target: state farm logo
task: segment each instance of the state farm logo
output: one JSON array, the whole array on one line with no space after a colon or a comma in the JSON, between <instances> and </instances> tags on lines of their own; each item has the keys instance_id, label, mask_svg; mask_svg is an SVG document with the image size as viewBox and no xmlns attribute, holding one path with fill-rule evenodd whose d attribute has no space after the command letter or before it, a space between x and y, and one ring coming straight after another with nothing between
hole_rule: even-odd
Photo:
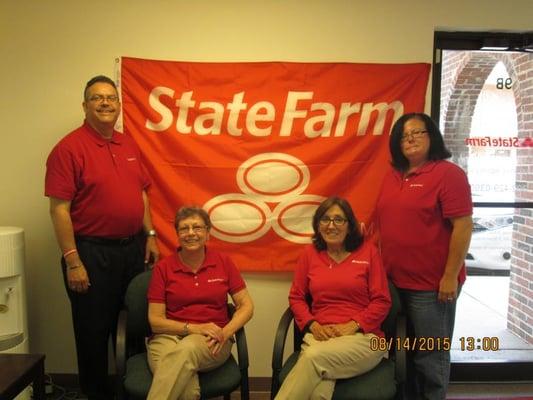
<instances>
[{"instance_id":1,"label":"state farm logo","mask_svg":"<svg viewBox=\"0 0 533 400\"><path fill-rule=\"evenodd\" d=\"M237 184L242 193L228 193L217 196L209 200L203 206L209 214L212 222L211 234L220 240L236 243L250 242L263 236L272 228L279 236L289 241L300 244L310 242L313 233L311 221L315 210L326 197L310 194L303 194L310 181L310 173L308 168L300 159L284 153L263 153L251 157L239 166L236 173ZM267 203L273 204L273 210Z\"/></svg>"},{"instance_id":2,"label":"state farm logo","mask_svg":"<svg viewBox=\"0 0 533 400\"><path fill-rule=\"evenodd\" d=\"M512 137L493 137L488 136L484 137L473 137L465 139L465 145L473 147L502 147L507 148L512 147L516 148L525 147L533 147L533 138L529 137L524 138Z\"/></svg>"},{"instance_id":3,"label":"state farm logo","mask_svg":"<svg viewBox=\"0 0 533 400\"><path fill-rule=\"evenodd\" d=\"M369 134L376 136L388 133L389 128L386 123L392 112L392 125L404 112L404 103L398 99L388 102L378 102L344 101L339 104L335 101L315 100L315 91L288 91L285 98L285 104L282 110L275 109L281 99L263 99L251 104L246 91L236 92L228 102L219 102L212 99L202 99L201 95L191 90L178 94L175 89L163 86L157 86L152 89L148 98L149 105L153 112L149 111L144 124L146 129L157 132L172 131L182 134L212 135L217 136L222 134L238 137L248 134L254 137L267 137L273 135L289 137L301 131L295 128L295 124L302 123L303 136L310 139L322 137L340 137L352 134L358 136Z\"/></svg>"}]
</instances>

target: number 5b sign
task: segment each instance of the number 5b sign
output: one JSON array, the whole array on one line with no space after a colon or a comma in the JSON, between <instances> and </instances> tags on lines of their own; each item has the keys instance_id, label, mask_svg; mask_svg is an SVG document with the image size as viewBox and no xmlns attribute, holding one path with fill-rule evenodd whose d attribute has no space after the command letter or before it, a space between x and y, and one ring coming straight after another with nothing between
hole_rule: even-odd
<instances>
[{"instance_id":1,"label":"number 5b sign","mask_svg":"<svg viewBox=\"0 0 533 400\"><path fill-rule=\"evenodd\" d=\"M304 244L309 243L312 234L311 217L318 204L328 196L336 195L347 198L367 230L372 230L371 217L382 178L389 164L388 142L391 125L405 112L423 111L429 71L429 64L404 64L398 65L334 63L202 63L159 61L121 58L121 83L124 133L132 135L139 146L153 183L150 192L153 219L160 233L160 244L164 254L174 251L177 241L173 226L174 214L181 205L202 205L209 213L213 223L209 245L230 254L241 270L291 270Z\"/></svg>"}]
</instances>

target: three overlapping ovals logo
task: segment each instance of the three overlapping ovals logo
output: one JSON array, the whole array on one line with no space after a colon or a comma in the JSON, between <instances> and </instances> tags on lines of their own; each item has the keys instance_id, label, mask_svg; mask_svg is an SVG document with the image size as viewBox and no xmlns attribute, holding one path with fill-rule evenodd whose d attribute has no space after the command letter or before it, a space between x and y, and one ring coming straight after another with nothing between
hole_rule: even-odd
<instances>
[{"instance_id":1,"label":"three overlapping ovals logo","mask_svg":"<svg viewBox=\"0 0 533 400\"><path fill-rule=\"evenodd\" d=\"M238 167L236 174L237 184L242 193L228 193L219 195L206 202L203 207L209 213L212 223L211 235L221 240L234 243L251 242L263 236L271 229L281 237L291 242L301 244L310 242L313 233L312 226L312 216L320 203L326 198L322 196L303 193L309 184L310 174L308 167L299 159L289 154L277 153L262 153L249 158Z\"/></svg>"}]
</instances>

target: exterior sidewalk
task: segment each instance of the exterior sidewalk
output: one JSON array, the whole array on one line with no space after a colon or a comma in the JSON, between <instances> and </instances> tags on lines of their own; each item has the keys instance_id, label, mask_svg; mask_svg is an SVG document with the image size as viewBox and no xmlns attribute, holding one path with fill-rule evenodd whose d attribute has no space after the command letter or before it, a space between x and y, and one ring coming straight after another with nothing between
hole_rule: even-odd
<instances>
[{"instance_id":1,"label":"exterior sidewalk","mask_svg":"<svg viewBox=\"0 0 533 400\"><path fill-rule=\"evenodd\" d=\"M508 361L533 361L533 344L529 344L523 339L510 332L506 327L506 322L509 288L509 277L489 276L468 276L462 290L458 301L454 335L452 343L452 362L485 361L491 362ZM460 337L472 337L476 339L486 337L496 337L499 343L499 351L474 350L474 351L461 350Z\"/></svg>"}]
</instances>

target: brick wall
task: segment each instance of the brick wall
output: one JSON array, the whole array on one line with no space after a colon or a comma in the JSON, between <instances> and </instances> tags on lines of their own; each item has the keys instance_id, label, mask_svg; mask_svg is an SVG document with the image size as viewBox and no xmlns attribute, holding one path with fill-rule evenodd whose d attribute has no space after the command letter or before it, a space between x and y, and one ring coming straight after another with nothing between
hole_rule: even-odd
<instances>
[{"instance_id":1,"label":"brick wall","mask_svg":"<svg viewBox=\"0 0 533 400\"><path fill-rule=\"evenodd\" d=\"M515 209L513 235L513 243L511 257L510 293L508 315L508 328L515 333L533 344L533 209ZM531 54L514 54L512 58L516 69L517 77L517 85L515 89L517 106L518 130L518 136L522 138L533 138L533 63ZM516 192L516 202L533 202L533 147L526 147L517 149Z\"/></svg>"}]
</instances>

